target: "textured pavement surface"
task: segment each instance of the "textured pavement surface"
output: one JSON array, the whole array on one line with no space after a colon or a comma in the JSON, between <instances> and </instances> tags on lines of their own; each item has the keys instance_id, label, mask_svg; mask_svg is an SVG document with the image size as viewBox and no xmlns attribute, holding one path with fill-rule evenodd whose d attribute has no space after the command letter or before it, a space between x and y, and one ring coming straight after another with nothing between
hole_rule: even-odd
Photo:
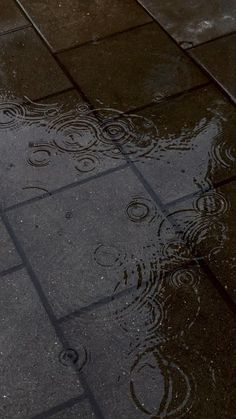
<instances>
[{"instance_id":1,"label":"textured pavement surface","mask_svg":"<svg viewBox=\"0 0 236 419\"><path fill-rule=\"evenodd\" d=\"M0 0L0 326L0 419L121 419L169 418L204 419L232 419L236 417L235 380L236 341L235 337L236 211L236 8L234 0L182 0Z\"/></svg>"}]
</instances>

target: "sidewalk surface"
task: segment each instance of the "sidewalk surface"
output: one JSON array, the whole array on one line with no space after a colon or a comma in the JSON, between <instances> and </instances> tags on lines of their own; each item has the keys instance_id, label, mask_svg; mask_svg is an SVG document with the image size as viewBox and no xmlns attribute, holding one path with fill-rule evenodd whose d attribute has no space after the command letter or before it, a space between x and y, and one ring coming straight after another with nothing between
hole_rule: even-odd
<instances>
[{"instance_id":1,"label":"sidewalk surface","mask_svg":"<svg viewBox=\"0 0 236 419\"><path fill-rule=\"evenodd\" d=\"M88 418L109 419L181 418L192 419L232 419L236 417L235 386L235 330L236 222L236 4L234 0L10 0L0 0L0 328L0 419L84 419Z\"/></svg>"}]
</instances>

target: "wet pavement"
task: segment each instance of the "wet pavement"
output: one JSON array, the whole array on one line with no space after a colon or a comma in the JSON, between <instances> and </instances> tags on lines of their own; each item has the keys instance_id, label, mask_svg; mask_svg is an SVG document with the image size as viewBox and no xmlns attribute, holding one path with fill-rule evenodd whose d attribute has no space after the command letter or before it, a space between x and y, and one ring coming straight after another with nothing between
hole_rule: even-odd
<instances>
[{"instance_id":1,"label":"wet pavement","mask_svg":"<svg viewBox=\"0 0 236 419\"><path fill-rule=\"evenodd\" d=\"M100 0L94 2L70 0L0 0L0 212L0 371L0 419L150 418L229 419L236 417L235 393L235 352L236 196L236 144L235 140L236 110L235 48L236 10L234 1L210 1Z\"/></svg>"}]
</instances>

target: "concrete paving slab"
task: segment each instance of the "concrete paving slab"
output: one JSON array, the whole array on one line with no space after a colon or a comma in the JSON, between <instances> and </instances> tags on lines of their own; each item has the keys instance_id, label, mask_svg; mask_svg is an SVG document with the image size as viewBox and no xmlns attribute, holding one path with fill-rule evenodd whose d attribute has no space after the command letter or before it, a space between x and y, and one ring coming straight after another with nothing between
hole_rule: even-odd
<instances>
[{"instance_id":1,"label":"concrete paving slab","mask_svg":"<svg viewBox=\"0 0 236 419\"><path fill-rule=\"evenodd\" d=\"M101 106L116 108L120 110L127 110L139 107L191 88L205 83L207 79L169 38L154 22L144 26L99 42L95 44L91 44L59 54L59 58L76 81L89 98L96 108L100 102Z\"/></svg>"},{"instance_id":2,"label":"concrete paving slab","mask_svg":"<svg viewBox=\"0 0 236 419\"><path fill-rule=\"evenodd\" d=\"M164 257L160 252L170 243L169 256L167 265L176 264L175 256L181 262L181 252L174 248L172 255L171 246L174 239L174 234L170 227L165 236L158 238L158 228L163 216L130 169L124 169L118 172L95 179L83 185L34 203L28 207L23 207L8 213L9 218L17 236L21 238L21 242L28 257L45 290L57 316L60 317L107 297L111 296L124 288L136 286L136 275L140 275L139 282L147 281L151 264L160 272ZM146 271L142 274L140 270L139 259L143 261Z\"/></svg>"},{"instance_id":3,"label":"concrete paving slab","mask_svg":"<svg viewBox=\"0 0 236 419\"><path fill-rule=\"evenodd\" d=\"M72 367L66 367L60 363L59 356L62 348L48 319L46 313L30 280L25 271L22 270L7 276L0 280L0 298L1 302L0 307L1 336L0 341L0 353L1 375L0 379L1 389L1 401L0 414L3 419L20 419L33 416L73 396L75 397L82 394L83 390Z\"/></svg>"},{"instance_id":4,"label":"concrete paving slab","mask_svg":"<svg viewBox=\"0 0 236 419\"><path fill-rule=\"evenodd\" d=\"M53 50L56 51L69 48L79 44L91 41L93 42L102 37L108 36L117 32L121 32L130 28L147 23L153 19L133 0L100 0L91 3L86 0L65 0L58 2L58 0L48 0L46 4L44 0L19 0L27 13L37 26Z\"/></svg>"},{"instance_id":5,"label":"concrete paving slab","mask_svg":"<svg viewBox=\"0 0 236 419\"><path fill-rule=\"evenodd\" d=\"M23 14L17 6L14 0L1 0L0 6L1 4L0 25L0 34L14 30L25 26L29 24L29 21L25 18Z\"/></svg>"},{"instance_id":6,"label":"concrete paving slab","mask_svg":"<svg viewBox=\"0 0 236 419\"><path fill-rule=\"evenodd\" d=\"M232 100L236 103L236 78L234 69L236 60L236 34L229 36L209 43L195 48L191 50L191 54L210 74L219 84L226 92Z\"/></svg>"},{"instance_id":7,"label":"concrete paving slab","mask_svg":"<svg viewBox=\"0 0 236 419\"><path fill-rule=\"evenodd\" d=\"M236 10L234 0L209 0L207 3L203 0L161 0L157 2L156 0L138 0L140 4L144 6L151 14L165 29L183 48L188 48L221 36L236 30Z\"/></svg>"},{"instance_id":8,"label":"concrete paving slab","mask_svg":"<svg viewBox=\"0 0 236 419\"><path fill-rule=\"evenodd\" d=\"M61 90L71 87L71 83L63 73L53 57L49 53L46 47L37 35L31 28L21 30L0 36L0 54L1 68L0 89L12 91L15 95L28 96L32 100L38 99Z\"/></svg>"}]
</instances>

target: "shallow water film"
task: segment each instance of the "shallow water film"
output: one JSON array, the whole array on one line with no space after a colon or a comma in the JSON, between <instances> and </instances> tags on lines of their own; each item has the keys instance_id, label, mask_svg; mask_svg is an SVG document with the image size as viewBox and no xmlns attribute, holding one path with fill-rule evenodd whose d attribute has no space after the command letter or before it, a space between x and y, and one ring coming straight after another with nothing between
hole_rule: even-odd
<instances>
[{"instance_id":1,"label":"shallow water film","mask_svg":"<svg viewBox=\"0 0 236 419\"><path fill-rule=\"evenodd\" d=\"M228 60L235 63L234 33L236 26L233 1L209 1L204 13L201 1L95 1L93 7L85 1L34 1L22 0L7 3L3 0L3 13L0 19L0 175L1 179L0 200L0 419L84 419L88 418L111 419L179 419L230 419L236 416L234 391L235 379L235 352L236 196L235 83L232 67L225 69L214 51L227 55Z\"/></svg>"}]
</instances>

